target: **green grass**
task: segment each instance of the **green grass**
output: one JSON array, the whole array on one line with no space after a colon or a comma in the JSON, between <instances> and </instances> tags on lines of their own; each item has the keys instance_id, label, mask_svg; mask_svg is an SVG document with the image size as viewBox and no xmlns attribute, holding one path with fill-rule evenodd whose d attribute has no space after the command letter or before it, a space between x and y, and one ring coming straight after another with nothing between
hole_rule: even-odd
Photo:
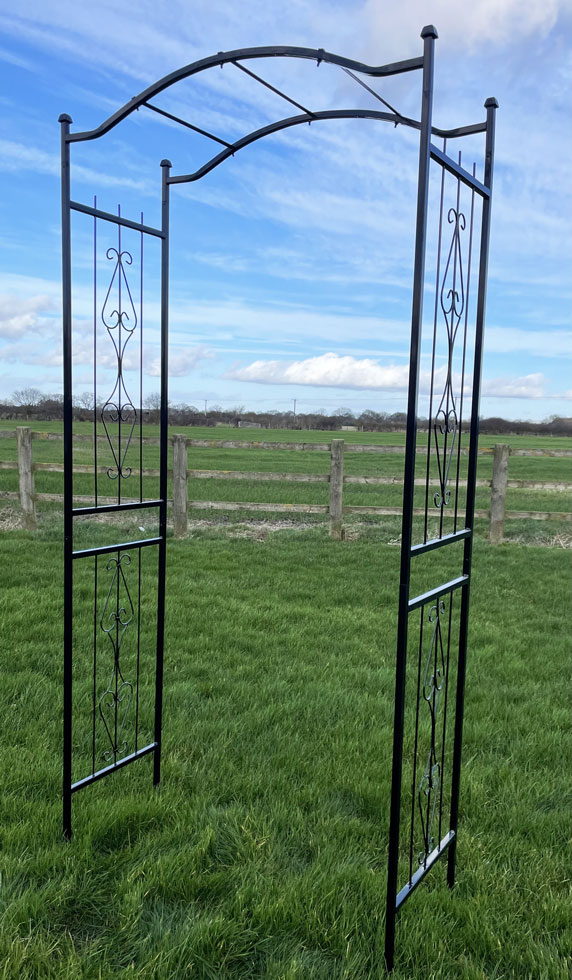
<instances>
[{"instance_id":1,"label":"green grass","mask_svg":"<svg viewBox=\"0 0 572 980\"><path fill-rule=\"evenodd\" d=\"M60 840L61 524L50 515L36 536L19 530L3 535L3 683L1 689L3 779L1 980L144 978L272 978L276 980L369 980L383 975L383 936L399 549L382 544L376 525L356 541L332 542L323 529L272 533L260 540L211 531L168 546L164 776L159 791L151 789L151 761L145 759L74 797L74 840L68 845ZM571 943L569 850L566 841L570 814L569 663L569 646L561 618L569 591L569 553L507 545L494 549L476 540L472 598L457 885L451 894L438 865L403 910L398 922L396 980L501 980L563 980L568 977ZM81 695L90 659L78 633L75 691ZM76 563L77 605L90 599L88 570L84 581ZM446 557L436 552L428 580L445 574ZM143 682L144 725L149 721L151 683Z\"/></svg>"},{"instance_id":2,"label":"green grass","mask_svg":"<svg viewBox=\"0 0 572 980\"><path fill-rule=\"evenodd\" d=\"M257 441L320 443L329 442L331 438L342 437L349 444L405 445L405 432L345 432L330 430L258 429L240 429L229 426L170 426L170 433L183 433L192 438L203 439ZM483 446L492 446L496 443L501 442L520 448L572 449L570 438L565 437L526 435L481 435L479 443ZM62 430L62 423L55 421L31 421L27 423L13 420L0 420L0 429L14 430L19 424L27 424L36 431L54 432ZM78 433L91 434L93 427L92 422L75 422L74 431ZM159 438L159 425L146 424L144 434L150 438Z\"/></svg>"}]
</instances>

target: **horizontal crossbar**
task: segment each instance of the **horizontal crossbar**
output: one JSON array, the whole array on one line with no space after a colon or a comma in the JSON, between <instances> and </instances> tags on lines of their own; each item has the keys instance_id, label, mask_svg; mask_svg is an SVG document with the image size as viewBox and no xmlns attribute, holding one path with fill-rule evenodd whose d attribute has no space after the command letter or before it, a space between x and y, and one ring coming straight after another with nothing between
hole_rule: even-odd
<instances>
[{"instance_id":1,"label":"horizontal crossbar","mask_svg":"<svg viewBox=\"0 0 572 980\"><path fill-rule=\"evenodd\" d=\"M73 201L70 201L70 209L87 214L106 221L163 239L165 236L163 232L155 228L96 208Z\"/></svg>"},{"instance_id":2,"label":"horizontal crossbar","mask_svg":"<svg viewBox=\"0 0 572 980\"><path fill-rule=\"evenodd\" d=\"M92 514L117 512L156 507L160 506L164 502L158 498L157 500L150 500L130 502L121 504L110 504L75 508L71 511L73 516L84 516Z\"/></svg>"},{"instance_id":3,"label":"horizontal crossbar","mask_svg":"<svg viewBox=\"0 0 572 980\"><path fill-rule=\"evenodd\" d=\"M423 879L431 868L445 852L455 836L455 832L451 830L443 839L437 847L432 851L423 864L415 873L403 888L399 892L396 898L396 910L399 909Z\"/></svg>"},{"instance_id":4,"label":"horizontal crossbar","mask_svg":"<svg viewBox=\"0 0 572 980\"><path fill-rule=\"evenodd\" d=\"M88 557L105 554L136 548L138 549L143 547L160 544L163 539L160 537L138 540L124 543L109 545L76 551L71 554L73 559Z\"/></svg>"},{"instance_id":5,"label":"horizontal crossbar","mask_svg":"<svg viewBox=\"0 0 572 980\"><path fill-rule=\"evenodd\" d=\"M469 575L463 575L436 588L418 596L408 602L408 610L412 611L438 598L442 595L452 592L459 588L466 586L469 581Z\"/></svg>"},{"instance_id":6,"label":"horizontal crossbar","mask_svg":"<svg viewBox=\"0 0 572 980\"><path fill-rule=\"evenodd\" d=\"M445 169L484 198L489 198L491 193L490 189L483 184L441 150L431 143L430 150L431 158L440 164Z\"/></svg>"},{"instance_id":7,"label":"horizontal crossbar","mask_svg":"<svg viewBox=\"0 0 572 980\"><path fill-rule=\"evenodd\" d=\"M429 541L412 546L410 553L413 556L425 553L466 538L470 537L472 533L472 529L466 528L450 534L444 535L442 537L429 540Z\"/></svg>"},{"instance_id":8,"label":"horizontal crossbar","mask_svg":"<svg viewBox=\"0 0 572 980\"><path fill-rule=\"evenodd\" d=\"M98 781L114 771L125 767L136 759L144 756L154 751L158 748L158 742L153 742L143 748L100 770L76 782L71 785L71 792L74 793L81 789Z\"/></svg>"}]
</instances>

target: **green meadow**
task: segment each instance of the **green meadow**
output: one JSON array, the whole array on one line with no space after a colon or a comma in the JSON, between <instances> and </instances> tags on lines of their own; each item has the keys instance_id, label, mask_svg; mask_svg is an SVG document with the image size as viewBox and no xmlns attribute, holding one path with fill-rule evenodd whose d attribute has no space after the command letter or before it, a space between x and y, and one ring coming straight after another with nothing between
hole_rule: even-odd
<instances>
[{"instance_id":1,"label":"green meadow","mask_svg":"<svg viewBox=\"0 0 572 980\"><path fill-rule=\"evenodd\" d=\"M47 510L36 534L14 529L2 534L3 683L0 689L3 770L0 977L4 980L172 980L178 978L298 980L370 980L382 975L399 548L389 545L382 525L366 526L345 542L330 541L325 526L256 532L237 525L194 528L186 540L168 542L163 779L155 791L148 758L73 796L74 838L69 844L61 839L62 544L60 512ZM569 977L572 936L570 865L570 640L564 617L570 594L570 551L505 543L494 548L477 536L474 558L456 888L447 889L444 864L438 864L404 907L398 919L395 980L564 980ZM80 633L76 651L77 734L90 714L81 696L89 687L89 643L83 648ZM143 728L151 705L152 672L141 674ZM118 533L86 522L80 540ZM78 612L91 595L77 570ZM424 572L433 583L445 572L438 559ZM83 759L81 745L76 755L79 776L91 771ZM143 603L143 617L153 621L152 606Z\"/></svg>"}]
</instances>

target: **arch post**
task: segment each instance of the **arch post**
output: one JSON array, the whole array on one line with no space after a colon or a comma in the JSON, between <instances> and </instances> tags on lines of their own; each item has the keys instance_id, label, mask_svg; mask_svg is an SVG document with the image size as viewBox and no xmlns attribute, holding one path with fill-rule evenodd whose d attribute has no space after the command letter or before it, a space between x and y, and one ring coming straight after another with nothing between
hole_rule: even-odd
<instances>
[{"instance_id":1,"label":"arch post","mask_svg":"<svg viewBox=\"0 0 572 980\"><path fill-rule=\"evenodd\" d=\"M433 25L427 25L420 34L424 41L421 119L418 174L418 183L409 376L402 524L394 714L392 771L386 905L385 957L387 969L392 971L394 963L395 931L398 871L405 693L413 508L416 452L417 408L422 317L431 140L434 66L434 43L438 35Z\"/></svg>"},{"instance_id":2,"label":"arch post","mask_svg":"<svg viewBox=\"0 0 572 980\"><path fill-rule=\"evenodd\" d=\"M67 113L59 116L61 131L61 204L62 226L62 319L63 341L63 423L65 471L64 476L64 639L63 662L63 785L62 792L64 837L69 840L72 835L71 799L72 765L72 681L73 577L73 491L72 340L71 248L70 173L70 157L69 130L72 119Z\"/></svg>"},{"instance_id":3,"label":"arch post","mask_svg":"<svg viewBox=\"0 0 572 980\"><path fill-rule=\"evenodd\" d=\"M160 488L159 527L158 570L157 621L155 699L154 743L155 742L153 781L155 786L159 785L161 773L161 754L163 687L165 596L167 507L168 443L168 339L169 317L169 242L170 196L169 177L172 164L169 160L164 159L161 163L162 173L162 219L161 228L163 236L161 242L161 350L160 354L161 366L160 439Z\"/></svg>"}]
</instances>

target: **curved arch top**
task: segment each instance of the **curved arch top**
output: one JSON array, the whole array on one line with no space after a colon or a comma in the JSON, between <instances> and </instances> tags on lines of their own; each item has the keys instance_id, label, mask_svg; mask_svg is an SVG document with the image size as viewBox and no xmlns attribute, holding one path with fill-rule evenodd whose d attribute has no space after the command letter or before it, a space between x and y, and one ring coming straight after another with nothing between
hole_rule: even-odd
<instances>
[{"instance_id":1,"label":"curved arch top","mask_svg":"<svg viewBox=\"0 0 572 980\"><path fill-rule=\"evenodd\" d=\"M148 100L180 81L213 67L222 67L226 64L246 60L281 57L315 61L318 66L322 63L328 63L374 77L386 77L423 68L423 56L381 66L372 66L327 52L323 49L306 48L293 46L266 46L238 49L217 54L186 65L168 74L149 86L105 120L100 126L92 130L68 134L67 142L77 142L96 139L104 135L143 105Z\"/></svg>"},{"instance_id":2,"label":"curved arch top","mask_svg":"<svg viewBox=\"0 0 572 980\"><path fill-rule=\"evenodd\" d=\"M400 123L420 130L420 123L414 120L391 113L378 110L358 109L344 110L342 109L303 114L286 118L263 127L238 140L233 144L220 152L192 173L170 177L168 183L173 184L191 182L198 180L210 172L238 151L268 135L305 123L310 124L317 121L340 119L371 119L392 122L396 125Z\"/></svg>"},{"instance_id":3,"label":"curved arch top","mask_svg":"<svg viewBox=\"0 0 572 980\"><path fill-rule=\"evenodd\" d=\"M70 117L63 113L59 121L67 124L62 136L66 144L94 140L108 133L141 107L150 109L224 146L224 149L192 173L169 177L169 183L183 183L200 179L238 151L267 135L296 125L320 120L360 118L391 122L396 126L400 124L420 131L422 122L402 115L384 100L381 96L353 74L354 72L376 78L383 78L424 68L424 56L378 66L370 65L328 52L321 48L308 48L292 46L266 46L238 49L222 52L186 65L159 79L125 104L94 129L75 133L69 132ZM287 101L304 111L302 115L284 118L256 130L231 143L209 133L153 104L149 100L183 80L214 67L222 67L226 64L234 65ZM315 61L318 67L322 62L337 66L350 75L388 108L390 112L365 108L325 110L313 112L283 93L242 65L243 61L276 57ZM431 134L444 138L454 138L486 131L486 121L446 130L431 125ZM423 29L421 37L437 38L436 28L430 26Z\"/></svg>"}]
</instances>

